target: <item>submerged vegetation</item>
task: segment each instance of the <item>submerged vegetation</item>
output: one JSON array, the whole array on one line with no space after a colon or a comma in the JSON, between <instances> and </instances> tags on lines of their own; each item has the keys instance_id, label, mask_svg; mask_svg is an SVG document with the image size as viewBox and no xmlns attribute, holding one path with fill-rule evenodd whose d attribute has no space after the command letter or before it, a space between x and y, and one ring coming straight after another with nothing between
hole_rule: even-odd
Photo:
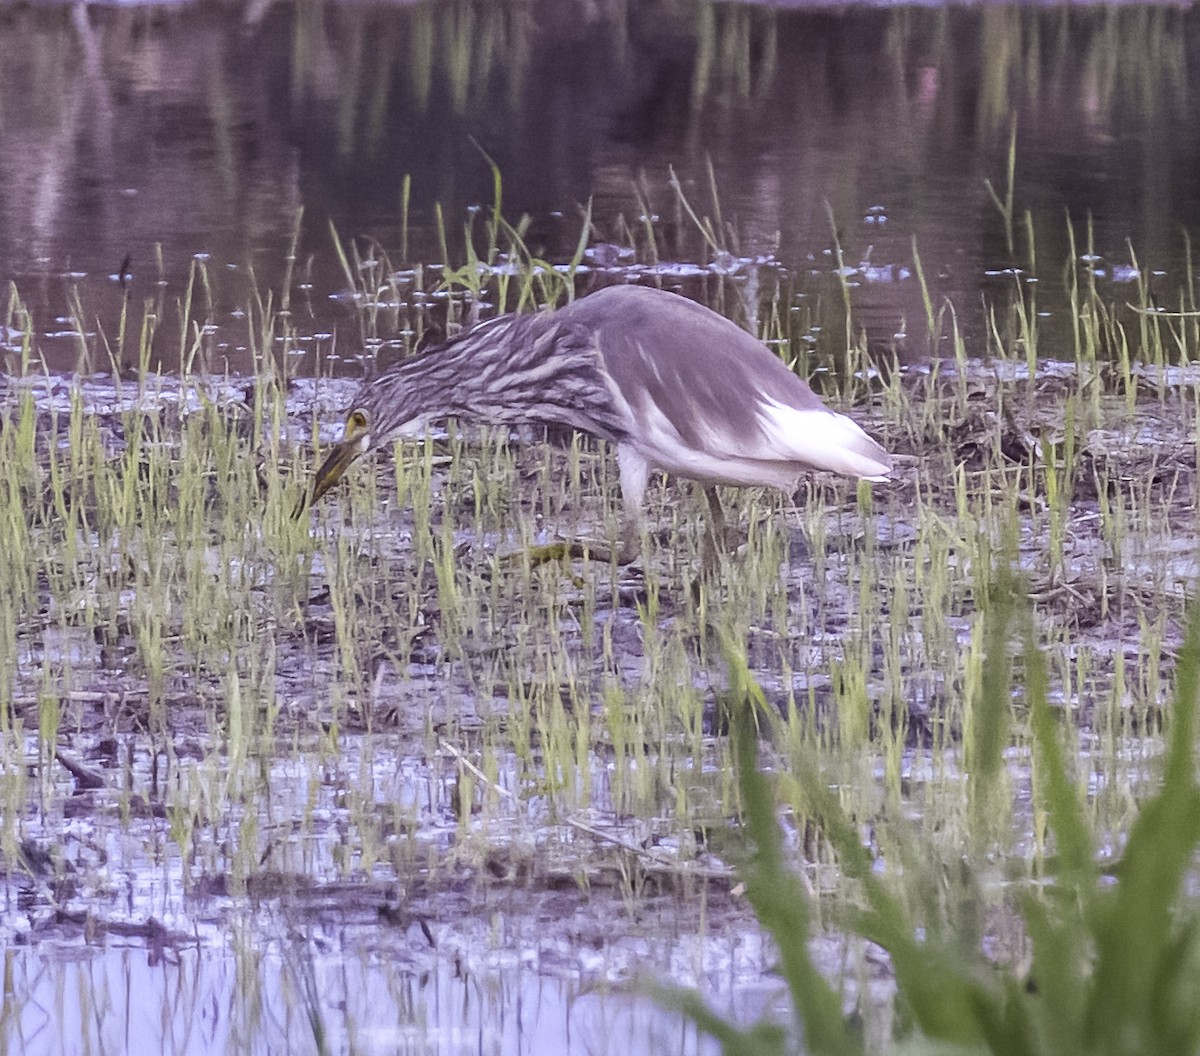
<instances>
[{"instance_id":1,"label":"submerged vegetation","mask_svg":"<svg viewBox=\"0 0 1200 1056\"><path fill-rule=\"evenodd\" d=\"M290 516L354 381L292 376L302 269L245 302L255 376L207 374L221 332L207 313L215 277L199 258L169 334L162 294L109 331L74 316L81 362L115 369L70 380L40 372L27 309L13 288L5 321L13 350L0 431L0 796L10 944L134 935L176 955L235 932L240 938L239 1031L259 1022L271 956L291 973L287 1004L318 1050L355 1031L353 996L335 1030L313 943L294 937L333 915L363 950L384 944L406 978L440 961L484 963L494 947L591 942L615 959L592 976L624 975L617 936L662 900L678 908L677 929L716 935L748 927L750 906L781 944L783 969L811 1051L877 1051L913 1031L944 1042L1057 1052L1080 1034L1105 1037L1116 991L1135 999L1111 957L1130 927L1154 934L1162 981L1177 980L1196 952L1164 919L1191 860L1194 819L1170 804L1196 795L1187 752L1196 661L1183 641L1188 597L1197 573L1196 421L1200 321L1190 280L1168 301L1136 264L1127 307L1102 292L1086 232L1062 262L1075 344L1043 348L1031 229L997 193L1019 266L989 308L983 347L969 345L952 302L938 302L913 254L933 354L908 367L868 346L854 313L855 270L832 253L825 295L798 300L786 273L738 254L727 225L678 195L707 247L701 263L671 269L648 202L644 222L598 238L587 223L572 260L552 266L501 218L499 180L492 210L468 220L460 267L399 267L380 249L334 239L364 348L382 359L493 311L551 303L600 280L678 282L751 327L902 458L893 483L872 488L814 479L794 498L746 489L726 497L743 543L716 575L691 588L703 547L703 499L683 484L651 490L641 565L532 565L521 556L550 537L616 535L616 469L601 446L584 439L448 429L360 467L309 521ZM608 908L591 922L472 933L462 919L472 898L514 913L506 895L542 896L585 889ZM744 1037L686 999L676 998L733 1052L777 1051L796 1040L772 1027ZM1155 777L1170 683L1180 683L1165 791ZM756 845L739 898L737 818ZM1005 648L1012 632L1022 641L1023 678L1010 687ZM178 342L179 378L149 368L165 342ZM1146 877L1129 858L1153 840L1164 872ZM741 702L750 694L763 739L758 749ZM780 769L770 784L755 776L759 751ZM788 806L786 841L772 828L776 799ZM1184 1003L1172 1038L1196 1034ZM1048 1022L1037 1004L1063 1004L1061 1023ZM820 937L812 962L799 937Z\"/></svg>"}]
</instances>

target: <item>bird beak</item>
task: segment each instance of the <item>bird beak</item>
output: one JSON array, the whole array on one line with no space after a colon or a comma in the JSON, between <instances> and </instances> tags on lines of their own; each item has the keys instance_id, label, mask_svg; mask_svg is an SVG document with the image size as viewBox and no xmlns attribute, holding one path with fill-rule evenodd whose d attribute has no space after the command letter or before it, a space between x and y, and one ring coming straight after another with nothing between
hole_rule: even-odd
<instances>
[{"instance_id":1,"label":"bird beak","mask_svg":"<svg viewBox=\"0 0 1200 1056\"><path fill-rule=\"evenodd\" d=\"M348 467L369 448L369 433L344 439L335 445L326 459L317 470L313 478L311 493L302 495L292 516L297 519L312 505L316 503L343 475Z\"/></svg>"}]
</instances>

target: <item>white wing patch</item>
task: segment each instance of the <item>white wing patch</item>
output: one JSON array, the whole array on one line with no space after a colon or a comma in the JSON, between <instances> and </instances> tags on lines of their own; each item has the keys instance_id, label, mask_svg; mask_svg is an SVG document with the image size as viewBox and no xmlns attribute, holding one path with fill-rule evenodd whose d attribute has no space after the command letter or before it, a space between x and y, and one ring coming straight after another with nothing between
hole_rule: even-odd
<instances>
[{"instance_id":1,"label":"white wing patch","mask_svg":"<svg viewBox=\"0 0 1200 1056\"><path fill-rule=\"evenodd\" d=\"M872 480L884 480L892 467L888 453L847 416L826 409L801 411L769 398L761 402L758 414L765 445L761 455L743 449L743 457L773 458L799 462L814 469L833 471L844 475Z\"/></svg>"},{"instance_id":2,"label":"white wing patch","mask_svg":"<svg viewBox=\"0 0 1200 1056\"><path fill-rule=\"evenodd\" d=\"M802 411L769 399L759 402L757 429L746 429L740 437L698 418L694 426L705 436L702 449L689 444L653 401L647 400L637 407L638 432L628 443L650 464L663 471L703 482L793 488L805 469L826 470L871 480L884 480L891 469L891 460L885 451L848 417L826 409Z\"/></svg>"}]
</instances>

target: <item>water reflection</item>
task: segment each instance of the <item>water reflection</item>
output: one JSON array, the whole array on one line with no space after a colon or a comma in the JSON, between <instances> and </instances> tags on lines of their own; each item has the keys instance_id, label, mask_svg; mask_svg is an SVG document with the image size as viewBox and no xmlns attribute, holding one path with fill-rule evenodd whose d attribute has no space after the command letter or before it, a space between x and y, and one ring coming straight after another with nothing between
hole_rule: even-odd
<instances>
[{"instance_id":1,"label":"water reflection","mask_svg":"<svg viewBox=\"0 0 1200 1056\"><path fill-rule=\"evenodd\" d=\"M429 970L415 971L382 961L379 951L342 947L332 935L317 954L295 952L288 945L236 940L223 951L187 949L157 959L140 949L114 946L45 955L31 949L6 951L4 1008L0 1009L0 1048L11 1054L156 1052L168 1056L312 1052L486 1054L588 1053L597 1056L716 1053L718 1047L641 999L622 992L550 978L518 963L479 971L450 955Z\"/></svg>"},{"instance_id":2,"label":"water reflection","mask_svg":"<svg viewBox=\"0 0 1200 1056\"><path fill-rule=\"evenodd\" d=\"M872 340L885 345L917 326L925 310L912 270L915 237L936 301L948 295L963 314L979 316L980 294L1010 297L1014 286L984 273L1033 262L1019 221L1013 243L983 181L990 178L1003 196L1010 128L1017 123L1016 210L1030 209L1048 310L1069 247L1064 216L1073 216L1083 243L1089 216L1100 256L1128 264L1127 237L1169 291L1180 285L1184 248L1180 232L1197 222L1195 92L1198 45L1193 11L1174 7L1007 6L783 10L671 0L649 3L526 0L496 4L63 6L7 8L0 24L0 253L43 334L81 328L92 351L119 327L123 292L113 279L126 255L133 260L132 304L166 291L169 315L197 251L237 274L215 297L215 323L282 282L294 217L306 209L296 281L312 291L302 329L354 334L347 308L327 298L346 284L330 242L327 220L346 236L368 235L396 264L464 259L460 223L471 206L491 201L491 177L480 147L501 167L507 215L529 214L528 243L553 261L568 258L579 236L581 203L593 199L593 241L645 246L644 215L658 216L655 254L704 265L713 254L668 187L672 167L690 198L738 253L771 256L813 300L840 301L815 279L835 271L834 231L849 265L864 264L851 295ZM74 365L80 341L45 341L58 366ZM248 367L243 336L221 350L238 368ZM446 220L445 249L435 221L438 202ZM720 202L709 196L709 162Z\"/></svg>"},{"instance_id":3,"label":"water reflection","mask_svg":"<svg viewBox=\"0 0 1200 1056\"><path fill-rule=\"evenodd\" d=\"M708 1053L717 1049L679 1021L620 986L641 972L703 988L710 1000L750 1021L781 994L769 974L775 958L742 899L728 897L727 880L687 883L679 866L680 891L645 892L632 903L584 859L591 853L511 799L476 834L496 850L488 866L469 861L476 838L453 820L453 788L438 762L395 754L412 748L411 737L347 738L333 761L315 744L289 758L253 762L228 778L243 791L230 798L201 788L208 761L188 761L165 783L180 792L180 805L156 811L133 807L123 816L112 788L72 795L69 777L55 786L53 808L15 810L22 823L19 866L4 874L0 943L6 963L0 1007L0 1049L7 1053L245 1052ZM604 760L596 758L594 831L619 832L630 819L611 810ZM158 763L133 745L125 742L138 790L154 782ZM846 958L842 942L823 939L813 945L831 971ZM212 815L187 834L190 804L212 803ZM372 804L355 821L348 806L361 790ZM511 757L501 780L506 788L519 783ZM588 898L575 885L582 875L592 876ZM509 856L518 861L511 876L499 876ZM271 779L251 792L252 773Z\"/></svg>"}]
</instances>

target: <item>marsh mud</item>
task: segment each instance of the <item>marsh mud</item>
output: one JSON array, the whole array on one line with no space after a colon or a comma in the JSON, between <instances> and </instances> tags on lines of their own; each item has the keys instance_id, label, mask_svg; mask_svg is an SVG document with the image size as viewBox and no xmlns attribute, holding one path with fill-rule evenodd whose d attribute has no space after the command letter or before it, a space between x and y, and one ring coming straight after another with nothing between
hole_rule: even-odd
<instances>
[{"instance_id":1,"label":"marsh mud","mask_svg":"<svg viewBox=\"0 0 1200 1056\"><path fill-rule=\"evenodd\" d=\"M843 482L815 480L794 497L728 492L737 545L715 573L702 572L703 500L682 483L651 489L643 558L629 567L580 562L529 566L528 548L566 533L603 534L617 504L607 453L577 438L444 433L366 465L300 523L289 515L305 483L312 436L331 438L353 382L300 380L290 384L281 416L264 415L262 381L45 377L7 380L0 438L30 432L39 469L19 486L37 572L24 609L8 625L3 721L5 1002L0 1024L8 1051L56 1051L55 1037L107 1052L150 1042L168 1052L300 1050L326 1039L335 1050L392 1051L437 1040L439 1051L708 1051L703 1041L624 987L641 976L700 984L717 1003L751 1019L778 998L769 950L737 888L736 812L720 712L729 637L735 635L768 702L862 761L855 791L865 812L893 796L937 829L936 800L963 783L957 762L980 594L998 560L1022 575L1050 661L1057 699L1087 745L1155 729L1180 630L1184 589L1196 577L1196 374L1189 369L1136 370L1118 379L1106 365L959 361L909 367L848 408L900 456L895 480L861 496ZM243 507L213 473L202 473L200 553L180 554L187 485L170 477L197 425L207 443L222 428L256 495ZM154 488L161 472L181 503L160 539L138 538L140 570L100 524L110 480ZM846 1000L889 983L881 960L830 935L818 951L831 975L859 963ZM64 499L52 466L73 435L100 452L74 499ZM796 818L788 833L819 887L830 862ZM1019 754L1011 775L1019 803L1029 797ZM203 609L223 613L221 628L201 632Z\"/></svg>"}]
</instances>

